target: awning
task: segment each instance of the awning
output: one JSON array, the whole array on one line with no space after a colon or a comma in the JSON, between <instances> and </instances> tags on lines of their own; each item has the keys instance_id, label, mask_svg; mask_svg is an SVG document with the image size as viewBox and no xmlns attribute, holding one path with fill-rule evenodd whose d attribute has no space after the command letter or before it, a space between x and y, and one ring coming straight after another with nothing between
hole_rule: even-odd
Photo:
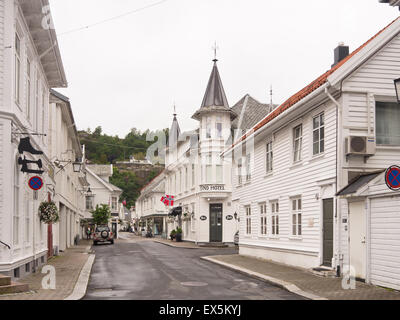
<instances>
[{"instance_id":1,"label":"awning","mask_svg":"<svg viewBox=\"0 0 400 320\"><path fill-rule=\"evenodd\" d=\"M381 171L377 172L362 175L350 182L347 186L337 193L337 196L344 196L356 193L359 189L367 184L383 172Z\"/></svg>"},{"instance_id":2,"label":"awning","mask_svg":"<svg viewBox=\"0 0 400 320\"><path fill-rule=\"evenodd\" d=\"M168 216L173 216L175 217L179 215L182 215L182 207L175 207L169 212Z\"/></svg>"}]
</instances>

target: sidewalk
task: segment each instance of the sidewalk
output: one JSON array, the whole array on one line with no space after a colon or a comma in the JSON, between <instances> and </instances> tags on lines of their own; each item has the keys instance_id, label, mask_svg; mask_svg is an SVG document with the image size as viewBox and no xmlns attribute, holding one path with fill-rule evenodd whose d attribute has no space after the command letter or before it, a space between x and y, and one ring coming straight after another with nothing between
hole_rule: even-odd
<instances>
[{"instance_id":1,"label":"sidewalk","mask_svg":"<svg viewBox=\"0 0 400 320\"><path fill-rule=\"evenodd\" d=\"M226 255L220 256L203 257L203 259L213 262L234 270L257 277L284 288L292 292L310 299L321 300L400 300L400 292L370 285L357 281L355 290L346 290L342 288L342 279L317 276L308 271L255 258L239 255Z\"/></svg>"},{"instance_id":2,"label":"sidewalk","mask_svg":"<svg viewBox=\"0 0 400 320\"><path fill-rule=\"evenodd\" d=\"M50 259L47 263L47 265L54 266L56 270L56 290L48 290L42 289L42 279L47 274L42 274L40 269L34 274L29 275L21 280L21 282L29 284L30 292L10 295L0 295L0 300L62 300L69 296L73 292L81 271L90 256L89 252L91 245L91 241L81 240L79 245L68 249L59 255Z\"/></svg>"}]
</instances>

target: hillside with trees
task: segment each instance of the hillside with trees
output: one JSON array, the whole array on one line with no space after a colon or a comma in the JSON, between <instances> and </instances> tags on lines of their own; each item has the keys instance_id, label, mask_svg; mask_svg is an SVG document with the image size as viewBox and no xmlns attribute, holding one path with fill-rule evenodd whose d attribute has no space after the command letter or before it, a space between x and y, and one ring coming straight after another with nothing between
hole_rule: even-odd
<instances>
[{"instance_id":1,"label":"hillside with trees","mask_svg":"<svg viewBox=\"0 0 400 320\"><path fill-rule=\"evenodd\" d=\"M128 208L134 205L140 193L140 189L163 170L163 166L158 164L138 165L134 167L116 164L119 162L128 161L132 155L136 160L145 160L147 150L155 141L147 141L147 136L156 136L163 132L168 139L169 129L153 132L149 130L142 132L134 128L123 138L116 136L111 136L104 133L99 125L93 132L89 129L78 132L81 144L85 146L86 154L86 158L90 163L99 164L114 164L114 173L109 181L123 190L121 197L121 201L126 199Z\"/></svg>"}]
</instances>

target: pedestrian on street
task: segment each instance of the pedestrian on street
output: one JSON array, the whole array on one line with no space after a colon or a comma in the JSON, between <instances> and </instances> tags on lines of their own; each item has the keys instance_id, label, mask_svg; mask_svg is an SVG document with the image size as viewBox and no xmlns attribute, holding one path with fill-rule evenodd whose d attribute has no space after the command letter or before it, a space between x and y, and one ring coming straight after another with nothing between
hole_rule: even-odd
<instances>
[{"instance_id":1,"label":"pedestrian on street","mask_svg":"<svg viewBox=\"0 0 400 320\"><path fill-rule=\"evenodd\" d=\"M90 228L87 228L87 232L86 230L87 236L87 240L90 240L91 235L91 231Z\"/></svg>"}]
</instances>

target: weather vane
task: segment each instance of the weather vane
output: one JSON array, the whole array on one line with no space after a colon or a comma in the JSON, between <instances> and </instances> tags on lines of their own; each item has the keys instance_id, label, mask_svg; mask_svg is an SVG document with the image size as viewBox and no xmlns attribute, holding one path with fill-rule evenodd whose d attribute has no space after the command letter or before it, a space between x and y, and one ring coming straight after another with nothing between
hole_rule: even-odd
<instances>
[{"instance_id":1,"label":"weather vane","mask_svg":"<svg viewBox=\"0 0 400 320\"><path fill-rule=\"evenodd\" d=\"M212 48L214 52L214 60L212 60L216 62L217 60L218 62L217 57L217 52L219 49L218 45L217 47L217 42L215 42L214 46Z\"/></svg>"}]
</instances>

